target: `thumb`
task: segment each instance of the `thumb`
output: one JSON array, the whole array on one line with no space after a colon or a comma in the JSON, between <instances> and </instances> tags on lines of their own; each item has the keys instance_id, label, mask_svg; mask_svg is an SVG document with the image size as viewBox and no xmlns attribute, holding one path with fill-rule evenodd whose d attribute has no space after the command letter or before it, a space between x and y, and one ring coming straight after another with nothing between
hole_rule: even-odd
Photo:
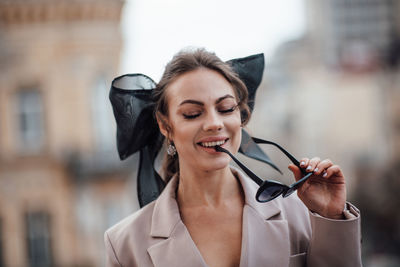
<instances>
[{"instance_id":1,"label":"thumb","mask_svg":"<svg viewBox=\"0 0 400 267\"><path fill-rule=\"evenodd\" d=\"M297 182L300 178L301 180L302 174L302 173L300 169L300 168L293 164L290 164L288 167L289 170L293 172L295 179Z\"/></svg>"}]
</instances>

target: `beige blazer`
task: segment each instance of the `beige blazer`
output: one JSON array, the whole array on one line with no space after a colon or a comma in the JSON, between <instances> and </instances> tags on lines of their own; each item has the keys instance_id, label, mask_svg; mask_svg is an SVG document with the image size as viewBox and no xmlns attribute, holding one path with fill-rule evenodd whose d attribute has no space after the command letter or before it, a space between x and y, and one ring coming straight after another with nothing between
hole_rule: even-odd
<instances>
[{"instance_id":1,"label":"beige blazer","mask_svg":"<svg viewBox=\"0 0 400 267\"><path fill-rule=\"evenodd\" d=\"M254 199L258 186L238 170L232 167L232 171L240 181L245 193L245 203L243 211L242 245L240 267L282 266L313 266L317 267L326 266L361 266L360 221L358 210L349 204L350 212L355 215L353 219L343 220L331 220L309 212L295 194L285 199L280 197L268 203L259 203ZM175 177L169 182L159 198L106 231L105 236L106 253L107 261L106 266L141 267L203 267L207 266L184 224L181 219L176 199L176 191L178 179Z\"/></svg>"}]
</instances>

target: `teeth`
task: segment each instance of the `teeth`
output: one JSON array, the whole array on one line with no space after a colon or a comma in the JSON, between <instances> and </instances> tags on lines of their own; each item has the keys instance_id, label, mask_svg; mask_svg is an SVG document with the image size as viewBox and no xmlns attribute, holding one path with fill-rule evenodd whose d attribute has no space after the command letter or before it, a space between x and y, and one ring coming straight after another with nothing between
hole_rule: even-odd
<instances>
[{"instance_id":1,"label":"teeth","mask_svg":"<svg viewBox=\"0 0 400 267\"><path fill-rule=\"evenodd\" d=\"M205 147L213 147L218 145L222 145L226 142L223 140L222 141L208 142L202 142L201 145Z\"/></svg>"}]
</instances>

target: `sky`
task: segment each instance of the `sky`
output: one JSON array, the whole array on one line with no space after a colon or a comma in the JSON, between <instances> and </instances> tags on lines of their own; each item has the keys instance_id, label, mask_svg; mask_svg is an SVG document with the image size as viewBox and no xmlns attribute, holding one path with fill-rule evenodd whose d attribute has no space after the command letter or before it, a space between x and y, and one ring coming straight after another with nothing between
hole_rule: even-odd
<instances>
[{"instance_id":1,"label":"sky","mask_svg":"<svg viewBox=\"0 0 400 267\"><path fill-rule=\"evenodd\" d=\"M202 47L214 52L223 60L227 60L264 52L267 61L277 46L283 42L300 37L305 30L304 7L303 0L282 0L276 1L266 0L140 0L127 0L122 14L122 30L124 45L121 60L120 74L131 73L144 73L158 82L165 66L175 53L186 47Z\"/></svg>"}]
</instances>

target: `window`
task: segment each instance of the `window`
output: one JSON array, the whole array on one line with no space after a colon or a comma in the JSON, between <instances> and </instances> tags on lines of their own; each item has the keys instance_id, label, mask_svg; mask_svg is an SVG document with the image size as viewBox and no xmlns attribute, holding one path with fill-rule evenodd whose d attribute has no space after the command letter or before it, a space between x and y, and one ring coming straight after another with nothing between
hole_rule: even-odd
<instances>
[{"instance_id":1,"label":"window","mask_svg":"<svg viewBox=\"0 0 400 267\"><path fill-rule=\"evenodd\" d=\"M30 267L45 267L52 266L51 248L50 237L50 217L47 213L41 212L35 212L33 213L28 213L26 216L27 238L28 260Z\"/></svg>"},{"instance_id":2,"label":"window","mask_svg":"<svg viewBox=\"0 0 400 267\"><path fill-rule=\"evenodd\" d=\"M43 148L44 142L44 133L43 112L43 108L41 95L38 90L23 90L18 92L17 99L17 110L18 132L18 147L21 152L28 153L35 153L39 152Z\"/></svg>"}]
</instances>

